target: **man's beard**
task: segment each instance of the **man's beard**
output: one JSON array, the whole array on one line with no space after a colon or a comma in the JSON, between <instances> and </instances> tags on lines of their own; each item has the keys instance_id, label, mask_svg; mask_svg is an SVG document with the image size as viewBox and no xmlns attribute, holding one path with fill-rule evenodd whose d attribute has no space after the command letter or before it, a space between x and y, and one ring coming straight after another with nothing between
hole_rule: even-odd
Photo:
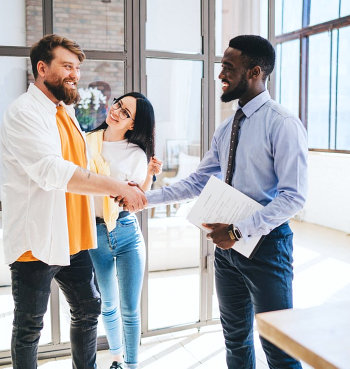
<instances>
[{"instance_id":1,"label":"man's beard","mask_svg":"<svg viewBox=\"0 0 350 369\"><path fill-rule=\"evenodd\" d=\"M222 94L221 99L222 102L229 102L233 100L238 99L247 91L248 87L248 82L246 78L242 75L241 79L236 87L232 90ZM230 83L226 80L221 80L224 82Z\"/></svg>"},{"instance_id":2,"label":"man's beard","mask_svg":"<svg viewBox=\"0 0 350 369\"><path fill-rule=\"evenodd\" d=\"M44 84L57 100L62 101L67 105L73 104L78 102L80 98L78 91L75 87L75 89L65 86L65 82L68 80L63 80L62 82L58 81L58 80L53 83L49 82L46 80L44 80Z\"/></svg>"}]
</instances>

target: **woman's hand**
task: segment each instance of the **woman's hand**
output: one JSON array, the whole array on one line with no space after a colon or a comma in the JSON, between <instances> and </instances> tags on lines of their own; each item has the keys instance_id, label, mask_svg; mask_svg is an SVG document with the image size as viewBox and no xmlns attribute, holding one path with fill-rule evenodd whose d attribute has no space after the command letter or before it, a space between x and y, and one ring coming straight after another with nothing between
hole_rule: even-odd
<instances>
[{"instance_id":1,"label":"woman's hand","mask_svg":"<svg viewBox=\"0 0 350 369\"><path fill-rule=\"evenodd\" d=\"M162 167L163 163L155 157L154 156L150 159L147 170L147 175L144 182L141 187L143 191L145 191L150 190L153 180L153 176L161 173L162 171Z\"/></svg>"},{"instance_id":2,"label":"woman's hand","mask_svg":"<svg viewBox=\"0 0 350 369\"><path fill-rule=\"evenodd\" d=\"M149 176L157 175L161 173L162 172L162 168L163 162L155 157L154 155L150 160L148 165L147 174Z\"/></svg>"}]
</instances>

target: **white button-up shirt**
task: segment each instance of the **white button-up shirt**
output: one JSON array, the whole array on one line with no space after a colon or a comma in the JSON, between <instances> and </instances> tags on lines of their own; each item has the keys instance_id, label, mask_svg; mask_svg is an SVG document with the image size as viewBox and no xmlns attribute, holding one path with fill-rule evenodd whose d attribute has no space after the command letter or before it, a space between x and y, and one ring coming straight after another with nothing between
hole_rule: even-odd
<instances>
[{"instance_id":1,"label":"white button-up shirt","mask_svg":"<svg viewBox=\"0 0 350 369\"><path fill-rule=\"evenodd\" d=\"M65 194L67 186L77 167L74 163L64 160L62 156L60 137L56 121L56 105L39 89L32 83L27 92L23 94L11 104L4 116L0 137L0 147L2 159L3 175L2 195L3 213L3 240L5 261L10 264L19 258L24 252L31 250L34 257L50 265L70 265L69 244ZM85 135L81 131L72 106L65 106L66 110L85 139ZM90 196L91 214L91 220L95 225L93 202Z\"/></svg>"}]
</instances>

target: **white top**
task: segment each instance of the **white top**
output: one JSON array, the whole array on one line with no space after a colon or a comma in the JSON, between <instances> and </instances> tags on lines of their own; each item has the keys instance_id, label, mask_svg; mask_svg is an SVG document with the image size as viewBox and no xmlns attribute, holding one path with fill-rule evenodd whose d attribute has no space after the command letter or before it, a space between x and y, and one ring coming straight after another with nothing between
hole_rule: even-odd
<instances>
[{"instance_id":1,"label":"white top","mask_svg":"<svg viewBox=\"0 0 350 369\"><path fill-rule=\"evenodd\" d=\"M124 140L111 142L107 141L103 141L101 154L104 159L110 166L111 177L121 181L133 181L139 184L143 184L147 174L147 158L145 152L137 145L132 143L128 143L126 139ZM97 217L103 218L103 196L95 196L95 212ZM120 212L124 209L120 208Z\"/></svg>"},{"instance_id":2,"label":"white top","mask_svg":"<svg viewBox=\"0 0 350 369\"><path fill-rule=\"evenodd\" d=\"M5 259L6 263L11 263L18 259L25 251L31 250L33 256L50 265L69 265L70 261L65 192L69 181L77 168L75 164L63 159L61 149L61 142L56 120L56 105L39 89L32 83L26 92L19 97L13 102L5 113L0 135L0 149L3 168L2 200L3 206L3 240ZM85 140L85 134L81 131L74 114L74 107L65 105L67 112L74 122ZM94 215L93 201L90 201L92 213ZM96 234L94 242L96 248ZM95 224L94 218L90 220Z\"/></svg>"}]
</instances>

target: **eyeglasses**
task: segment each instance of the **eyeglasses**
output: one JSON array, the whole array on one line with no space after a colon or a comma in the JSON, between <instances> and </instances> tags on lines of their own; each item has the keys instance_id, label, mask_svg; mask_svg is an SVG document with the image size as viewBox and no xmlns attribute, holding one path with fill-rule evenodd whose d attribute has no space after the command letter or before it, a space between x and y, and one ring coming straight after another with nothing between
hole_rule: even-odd
<instances>
[{"instance_id":1,"label":"eyeglasses","mask_svg":"<svg viewBox=\"0 0 350 369\"><path fill-rule=\"evenodd\" d=\"M134 121L133 117L132 119L129 112L124 108L123 109L122 101L120 100L114 99L112 104L111 109L115 111L119 110L118 114L119 118L123 120L129 118Z\"/></svg>"}]
</instances>

